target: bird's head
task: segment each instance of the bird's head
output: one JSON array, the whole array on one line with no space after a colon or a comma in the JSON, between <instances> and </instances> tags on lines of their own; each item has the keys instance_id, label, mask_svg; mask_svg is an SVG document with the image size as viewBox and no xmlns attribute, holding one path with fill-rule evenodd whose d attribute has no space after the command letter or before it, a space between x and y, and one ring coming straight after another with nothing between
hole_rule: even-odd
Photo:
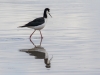
<instances>
[{"instance_id":1,"label":"bird's head","mask_svg":"<svg viewBox=\"0 0 100 75\"><path fill-rule=\"evenodd\" d=\"M52 17L50 13L50 9L49 8L45 8L44 11L44 17L47 18L47 14L48 14Z\"/></svg>"}]
</instances>

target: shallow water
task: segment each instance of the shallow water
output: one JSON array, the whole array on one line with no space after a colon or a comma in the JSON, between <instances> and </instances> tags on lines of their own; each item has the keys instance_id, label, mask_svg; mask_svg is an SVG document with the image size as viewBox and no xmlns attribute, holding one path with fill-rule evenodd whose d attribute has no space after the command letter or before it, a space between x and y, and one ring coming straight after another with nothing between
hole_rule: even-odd
<instances>
[{"instance_id":1,"label":"shallow water","mask_svg":"<svg viewBox=\"0 0 100 75\"><path fill-rule=\"evenodd\" d=\"M51 75L100 75L100 65L99 67L100 61L100 33L100 14L100 10L99 9L100 5L100 1L98 0L54 0L40 0L11 0L0 0L0 51L0 75ZM44 37L42 41L42 43L40 37L38 30L32 37L32 39L30 42L29 37L29 36L33 31L32 29L24 28L16 28L19 26L23 25L37 17L42 16L44 8L45 8L48 7L51 9L51 14L53 18L49 18L47 23L45 27L42 31ZM49 62L52 64L48 65L52 67L46 69L45 58L48 58L48 60L53 59ZM35 45L37 46L41 43L41 48L35 48L34 44Z\"/></svg>"}]
</instances>

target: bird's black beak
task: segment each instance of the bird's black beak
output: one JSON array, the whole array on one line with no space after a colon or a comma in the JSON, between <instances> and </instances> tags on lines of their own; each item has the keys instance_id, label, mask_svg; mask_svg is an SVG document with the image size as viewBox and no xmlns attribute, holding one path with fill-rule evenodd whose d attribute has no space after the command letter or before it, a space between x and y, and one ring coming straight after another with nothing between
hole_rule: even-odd
<instances>
[{"instance_id":1,"label":"bird's black beak","mask_svg":"<svg viewBox=\"0 0 100 75\"><path fill-rule=\"evenodd\" d=\"M49 13L48 13L51 17L52 18L51 14Z\"/></svg>"}]
</instances>

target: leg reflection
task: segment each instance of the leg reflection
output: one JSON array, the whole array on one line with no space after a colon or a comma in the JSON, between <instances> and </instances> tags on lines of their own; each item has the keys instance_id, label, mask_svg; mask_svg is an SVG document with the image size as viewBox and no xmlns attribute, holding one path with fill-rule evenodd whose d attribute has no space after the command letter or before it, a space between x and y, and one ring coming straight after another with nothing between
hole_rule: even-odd
<instances>
[{"instance_id":1,"label":"leg reflection","mask_svg":"<svg viewBox=\"0 0 100 75\"><path fill-rule=\"evenodd\" d=\"M30 38L30 42L36 47L37 47L31 39ZM42 41L44 39L41 38L40 43L40 47L42 43Z\"/></svg>"},{"instance_id":2,"label":"leg reflection","mask_svg":"<svg viewBox=\"0 0 100 75\"><path fill-rule=\"evenodd\" d=\"M45 48L41 46L42 42L42 38L41 37L40 44L39 46L36 46L32 40L30 38L30 42L36 47L29 49L22 49L19 51L24 52L25 52L29 54L31 56L35 56L35 59L43 59L45 64L46 69L47 68L50 68L51 66L51 61L53 57L53 55L50 60L49 57L48 53Z\"/></svg>"}]
</instances>

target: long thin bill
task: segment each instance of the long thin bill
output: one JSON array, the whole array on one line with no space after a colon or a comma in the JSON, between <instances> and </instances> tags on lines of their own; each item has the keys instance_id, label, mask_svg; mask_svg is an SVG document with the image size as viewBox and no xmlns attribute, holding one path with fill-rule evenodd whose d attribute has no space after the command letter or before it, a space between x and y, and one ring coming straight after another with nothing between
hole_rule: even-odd
<instances>
[{"instance_id":1,"label":"long thin bill","mask_svg":"<svg viewBox=\"0 0 100 75\"><path fill-rule=\"evenodd\" d=\"M52 18L51 14L49 13L48 13L51 17Z\"/></svg>"}]
</instances>

